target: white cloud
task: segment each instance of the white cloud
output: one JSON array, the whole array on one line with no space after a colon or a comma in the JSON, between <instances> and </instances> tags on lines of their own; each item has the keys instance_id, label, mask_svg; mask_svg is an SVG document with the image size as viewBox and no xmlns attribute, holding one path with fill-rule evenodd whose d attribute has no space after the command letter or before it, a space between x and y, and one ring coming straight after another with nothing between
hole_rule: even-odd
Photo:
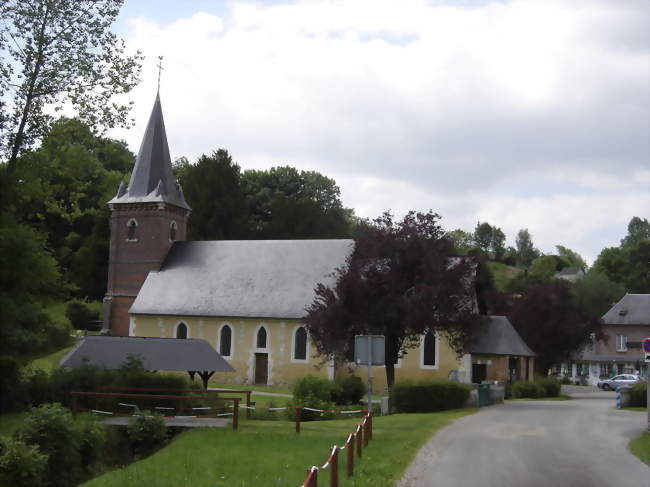
<instances>
[{"instance_id":1,"label":"white cloud","mask_svg":"<svg viewBox=\"0 0 650 487\"><path fill-rule=\"evenodd\" d=\"M443 214L445 226L473 227L478 219L501 225L511 238L518 229L527 226L545 251L560 242L590 256L621 239L625 223L632 215L647 215L650 112L650 52L647 36L650 8L647 2L513 0L470 8L419 1L365 1L302 1L277 5L233 2L230 14L221 17L202 11L163 25L146 18L131 18L127 43L147 54L143 84L135 91L137 129L117 133L137 149L155 91L157 55L165 55L161 94L172 154L193 157L220 147L227 147L244 168L287 164L318 170L337 179L345 202L363 216L375 216L388 207L397 212L432 208Z\"/></svg>"}]
</instances>

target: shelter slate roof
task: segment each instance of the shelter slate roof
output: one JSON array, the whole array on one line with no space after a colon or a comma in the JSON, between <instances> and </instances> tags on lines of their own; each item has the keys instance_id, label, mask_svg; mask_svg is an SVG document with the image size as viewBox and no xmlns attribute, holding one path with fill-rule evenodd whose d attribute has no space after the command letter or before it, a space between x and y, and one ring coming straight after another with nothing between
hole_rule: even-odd
<instances>
[{"instance_id":1,"label":"shelter slate roof","mask_svg":"<svg viewBox=\"0 0 650 487\"><path fill-rule=\"evenodd\" d=\"M190 209L185 201L181 186L176 181L173 174L159 94L157 95L152 111L141 145L131 177L128 189L121 184L115 197L108 204L164 202L186 209Z\"/></svg>"},{"instance_id":2,"label":"shelter slate roof","mask_svg":"<svg viewBox=\"0 0 650 487\"><path fill-rule=\"evenodd\" d=\"M81 340L60 362L60 366L75 368L88 364L114 369L119 368L130 355L140 355L143 361L143 365L146 370L181 371L201 371L234 372L233 368L210 345L207 341L199 339L150 338L128 337L89 336Z\"/></svg>"},{"instance_id":3,"label":"shelter slate roof","mask_svg":"<svg viewBox=\"0 0 650 487\"><path fill-rule=\"evenodd\" d=\"M521 356L529 356L531 357L536 355L523 340L505 316L487 316L482 326L482 331L479 332L470 346L470 352L476 354L491 354Z\"/></svg>"},{"instance_id":4,"label":"shelter slate roof","mask_svg":"<svg viewBox=\"0 0 650 487\"><path fill-rule=\"evenodd\" d=\"M623 298L612 307L602 318L603 324L608 325L650 325L650 294L626 294Z\"/></svg>"},{"instance_id":5,"label":"shelter slate roof","mask_svg":"<svg viewBox=\"0 0 650 487\"><path fill-rule=\"evenodd\" d=\"M306 313L305 308L311 304L315 296L314 291L317 284L333 285L335 281L334 271L345 264L354 247L354 241L347 239L325 240L272 240L175 242L159 272L150 272L130 310L131 314L177 315L290 319L301 319Z\"/></svg>"}]
</instances>

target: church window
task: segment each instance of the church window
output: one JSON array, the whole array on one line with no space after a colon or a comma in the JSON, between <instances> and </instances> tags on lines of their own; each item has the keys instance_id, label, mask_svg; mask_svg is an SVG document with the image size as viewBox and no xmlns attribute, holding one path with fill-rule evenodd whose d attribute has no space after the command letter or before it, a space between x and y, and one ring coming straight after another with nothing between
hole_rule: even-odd
<instances>
[{"instance_id":1,"label":"church window","mask_svg":"<svg viewBox=\"0 0 650 487\"><path fill-rule=\"evenodd\" d=\"M188 337L188 332L187 325L182 322L178 324L176 331L176 338L181 339L187 339Z\"/></svg>"},{"instance_id":2,"label":"church window","mask_svg":"<svg viewBox=\"0 0 650 487\"><path fill-rule=\"evenodd\" d=\"M301 326L296 329L294 339L294 360L307 360L307 330Z\"/></svg>"},{"instance_id":3,"label":"church window","mask_svg":"<svg viewBox=\"0 0 650 487\"><path fill-rule=\"evenodd\" d=\"M169 240L172 242L176 240L177 229L177 225L175 221L172 221L170 225L170 231Z\"/></svg>"},{"instance_id":4,"label":"church window","mask_svg":"<svg viewBox=\"0 0 650 487\"><path fill-rule=\"evenodd\" d=\"M424 336L422 344L422 365L425 367L432 367L436 366L436 335L429 329Z\"/></svg>"},{"instance_id":5,"label":"church window","mask_svg":"<svg viewBox=\"0 0 650 487\"><path fill-rule=\"evenodd\" d=\"M127 241L136 241L136 230L138 226L138 224L136 220L132 218L128 221L127 228Z\"/></svg>"},{"instance_id":6,"label":"church window","mask_svg":"<svg viewBox=\"0 0 650 487\"><path fill-rule=\"evenodd\" d=\"M227 357L231 357L231 351L232 331L231 327L226 324L222 326L220 331L219 342L219 352L222 356Z\"/></svg>"},{"instance_id":7,"label":"church window","mask_svg":"<svg viewBox=\"0 0 650 487\"><path fill-rule=\"evenodd\" d=\"M258 331L256 340L256 344L257 348L262 349L268 348L267 347L267 334L266 329L263 325Z\"/></svg>"}]
</instances>

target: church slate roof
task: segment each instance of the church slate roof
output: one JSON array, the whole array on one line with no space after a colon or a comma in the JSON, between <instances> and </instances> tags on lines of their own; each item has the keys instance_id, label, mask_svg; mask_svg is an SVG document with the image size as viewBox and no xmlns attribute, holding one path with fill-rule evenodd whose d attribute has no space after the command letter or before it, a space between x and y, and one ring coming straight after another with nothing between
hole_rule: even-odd
<instances>
[{"instance_id":1,"label":"church slate roof","mask_svg":"<svg viewBox=\"0 0 650 487\"><path fill-rule=\"evenodd\" d=\"M150 272L130 310L131 314L231 317L255 318L300 319L306 314L305 308L311 304L315 296L314 289L319 282L329 286L335 283L333 272L338 268L344 266L354 247L354 241L347 239L325 240L272 240L175 242L159 272Z\"/></svg>"},{"instance_id":2,"label":"church slate roof","mask_svg":"<svg viewBox=\"0 0 650 487\"><path fill-rule=\"evenodd\" d=\"M60 366L74 368L80 367L86 364L105 367L111 369L117 369L132 355L140 356L143 361L143 367L147 370L178 371L201 371L234 372L233 368L204 340L196 339L153 338L127 337L87 336L78 343L60 362Z\"/></svg>"},{"instance_id":3,"label":"church slate roof","mask_svg":"<svg viewBox=\"0 0 650 487\"><path fill-rule=\"evenodd\" d=\"M602 318L603 325L650 325L650 294L627 294L612 307Z\"/></svg>"},{"instance_id":4,"label":"church slate roof","mask_svg":"<svg viewBox=\"0 0 650 487\"><path fill-rule=\"evenodd\" d=\"M486 316L481 330L470 345L470 352L476 354L490 354L532 357L536 355L523 340L505 316Z\"/></svg>"},{"instance_id":5,"label":"church slate roof","mask_svg":"<svg viewBox=\"0 0 650 487\"><path fill-rule=\"evenodd\" d=\"M122 183L115 197L107 203L111 204L165 202L186 209L190 209L185 201L182 189L173 176L170 156L159 95L157 95L135 164L128 188L124 188Z\"/></svg>"}]
</instances>

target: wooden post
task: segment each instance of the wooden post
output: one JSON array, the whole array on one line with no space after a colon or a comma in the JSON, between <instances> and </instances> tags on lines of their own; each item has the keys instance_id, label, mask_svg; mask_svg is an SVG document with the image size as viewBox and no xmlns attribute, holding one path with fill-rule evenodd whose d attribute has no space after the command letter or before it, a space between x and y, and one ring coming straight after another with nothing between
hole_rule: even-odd
<instances>
[{"instance_id":1,"label":"wooden post","mask_svg":"<svg viewBox=\"0 0 650 487\"><path fill-rule=\"evenodd\" d=\"M346 468L347 477L351 477L354 472L354 435L350 435L347 447L348 450L347 453L347 470Z\"/></svg>"},{"instance_id":2,"label":"wooden post","mask_svg":"<svg viewBox=\"0 0 650 487\"><path fill-rule=\"evenodd\" d=\"M369 425L366 418L363 424L362 428L363 432L363 441L364 447L365 449L368 445L369 437L368 431Z\"/></svg>"},{"instance_id":3,"label":"wooden post","mask_svg":"<svg viewBox=\"0 0 650 487\"><path fill-rule=\"evenodd\" d=\"M363 447L362 444L363 438L362 440L363 433L362 435L363 428L359 428L358 432L355 433L355 434L357 442L356 448L357 446L357 456L361 458L362 456L362 451Z\"/></svg>"},{"instance_id":4,"label":"wooden post","mask_svg":"<svg viewBox=\"0 0 650 487\"><path fill-rule=\"evenodd\" d=\"M239 405L239 398L234 398L233 400L234 404L233 419L233 430L237 430L238 429L238 425Z\"/></svg>"},{"instance_id":5,"label":"wooden post","mask_svg":"<svg viewBox=\"0 0 650 487\"><path fill-rule=\"evenodd\" d=\"M247 405L246 416L248 418L250 418L251 414L251 408L250 410L251 404L251 400L250 402L251 396L251 391L246 391L246 407Z\"/></svg>"},{"instance_id":6,"label":"wooden post","mask_svg":"<svg viewBox=\"0 0 650 487\"><path fill-rule=\"evenodd\" d=\"M308 487L317 487L318 481L317 472L319 471L315 470L310 470L312 469L308 470L308 478L310 478L310 480L307 486Z\"/></svg>"},{"instance_id":7,"label":"wooden post","mask_svg":"<svg viewBox=\"0 0 650 487\"><path fill-rule=\"evenodd\" d=\"M330 471L330 487L338 487L338 447L334 446L331 456Z\"/></svg>"},{"instance_id":8,"label":"wooden post","mask_svg":"<svg viewBox=\"0 0 650 487\"><path fill-rule=\"evenodd\" d=\"M295 408L295 418L296 416L295 423L295 427L296 433L300 433L301 423L301 415L302 407L300 406Z\"/></svg>"},{"instance_id":9,"label":"wooden post","mask_svg":"<svg viewBox=\"0 0 650 487\"><path fill-rule=\"evenodd\" d=\"M372 440L373 428L373 413L374 412L370 411L368 417L368 440Z\"/></svg>"}]
</instances>

